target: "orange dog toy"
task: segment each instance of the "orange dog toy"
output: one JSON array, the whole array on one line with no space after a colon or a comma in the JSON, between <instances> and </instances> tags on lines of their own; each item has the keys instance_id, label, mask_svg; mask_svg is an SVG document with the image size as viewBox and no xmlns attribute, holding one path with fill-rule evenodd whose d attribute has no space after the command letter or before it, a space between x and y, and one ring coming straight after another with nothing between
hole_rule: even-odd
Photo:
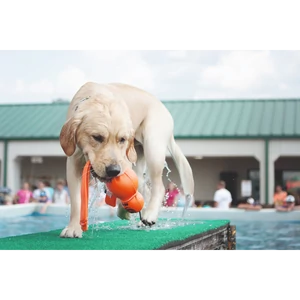
<instances>
[{"instance_id":1,"label":"orange dog toy","mask_svg":"<svg viewBox=\"0 0 300 300\"><path fill-rule=\"evenodd\" d=\"M91 166L90 161L87 161L87 162L84 167L82 174L81 187L81 209L80 222L81 228L83 231L87 231L88 227L88 210L89 192L89 188L90 172Z\"/></svg>"},{"instance_id":2,"label":"orange dog toy","mask_svg":"<svg viewBox=\"0 0 300 300\"><path fill-rule=\"evenodd\" d=\"M109 205L115 207L116 205L116 200L118 197L121 201L123 208L131 213L136 213L141 211L144 205L144 201L142 195L137 191L138 187L138 179L135 173L132 169L127 169L123 174L117 177L113 178L111 182L106 183L108 190L106 194L105 202Z\"/></svg>"}]
</instances>

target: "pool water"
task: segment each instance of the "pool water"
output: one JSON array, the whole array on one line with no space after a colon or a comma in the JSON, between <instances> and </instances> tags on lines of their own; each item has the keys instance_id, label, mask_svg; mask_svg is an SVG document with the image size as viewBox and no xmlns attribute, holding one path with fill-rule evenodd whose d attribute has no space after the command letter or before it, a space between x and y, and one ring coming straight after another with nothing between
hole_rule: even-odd
<instances>
[{"instance_id":1,"label":"pool water","mask_svg":"<svg viewBox=\"0 0 300 300\"><path fill-rule=\"evenodd\" d=\"M300 250L300 221L268 221L264 222L260 221L240 221L238 222L236 221L231 223L236 226L236 236L237 250Z\"/></svg>"},{"instance_id":2,"label":"pool water","mask_svg":"<svg viewBox=\"0 0 300 300\"><path fill-rule=\"evenodd\" d=\"M273 222L269 221L263 222L255 221L235 221L230 223L236 226L237 232L236 234L237 250L300 250L300 221L281 221ZM69 217L52 215L41 215L37 214L28 216L9 218L0 221L0 238L4 237L50 231L64 228L68 223ZM105 218L90 219L89 223L92 229L98 225L92 225L92 223L107 222L118 219L115 217L109 217Z\"/></svg>"},{"instance_id":3,"label":"pool water","mask_svg":"<svg viewBox=\"0 0 300 300\"><path fill-rule=\"evenodd\" d=\"M7 218L0 220L0 238L3 237L14 236L34 233L51 231L52 230L63 229L68 223L69 217L58 215L45 215L36 214L32 215L26 216L21 217ZM109 218L104 218L93 220L96 222L111 221L115 219L114 217L107 217ZM90 225L93 221L89 221Z\"/></svg>"}]
</instances>

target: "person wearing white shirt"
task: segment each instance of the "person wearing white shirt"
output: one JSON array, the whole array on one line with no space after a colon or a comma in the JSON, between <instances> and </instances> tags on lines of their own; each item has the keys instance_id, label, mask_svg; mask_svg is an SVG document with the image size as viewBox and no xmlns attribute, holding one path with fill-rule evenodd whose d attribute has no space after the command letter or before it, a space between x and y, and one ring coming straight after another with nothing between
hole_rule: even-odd
<instances>
[{"instance_id":1,"label":"person wearing white shirt","mask_svg":"<svg viewBox=\"0 0 300 300\"><path fill-rule=\"evenodd\" d=\"M217 186L217 190L214 195L214 207L221 209L229 209L232 201L232 197L230 192L225 188L226 186L225 182L224 181L220 181Z\"/></svg>"},{"instance_id":2,"label":"person wearing white shirt","mask_svg":"<svg viewBox=\"0 0 300 300\"><path fill-rule=\"evenodd\" d=\"M54 192L53 201L54 199L54 204L59 205L65 205L69 204L69 197L67 192L64 188L64 183L62 180L58 180L56 184L56 188Z\"/></svg>"}]
</instances>

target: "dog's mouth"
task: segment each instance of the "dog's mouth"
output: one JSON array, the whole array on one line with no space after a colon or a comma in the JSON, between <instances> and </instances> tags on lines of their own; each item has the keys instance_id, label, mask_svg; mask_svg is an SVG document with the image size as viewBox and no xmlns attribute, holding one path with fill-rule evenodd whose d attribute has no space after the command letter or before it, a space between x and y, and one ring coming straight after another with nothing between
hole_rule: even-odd
<instances>
[{"instance_id":1,"label":"dog's mouth","mask_svg":"<svg viewBox=\"0 0 300 300\"><path fill-rule=\"evenodd\" d=\"M97 174L93 168L92 166L90 170L90 171L93 177L96 178L102 182L108 183L106 182L112 182L110 181L114 178L110 177L105 176L107 177L102 177Z\"/></svg>"}]
</instances>

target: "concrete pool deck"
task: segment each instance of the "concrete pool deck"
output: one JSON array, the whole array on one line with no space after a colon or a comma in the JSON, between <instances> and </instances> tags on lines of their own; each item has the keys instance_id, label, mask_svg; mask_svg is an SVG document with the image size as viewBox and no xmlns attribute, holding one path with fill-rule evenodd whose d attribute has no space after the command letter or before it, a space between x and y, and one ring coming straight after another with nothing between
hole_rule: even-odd
<instances>
[{"instance_id":1,"label":"concrete pool deck","mask_svg":"<svg viewBox=\"0 0 300 300\"><path fill-rule=\"evenodd\" d=\"M278 212L274 209L263 209L259 211L246 211L242 209L232 208L228 210L223 210L212 208L189 208L184 219L216 220L230 220L230 222L239 221L246 221L250 220L257 221L300 221L300 210L296 210L291 212ZM24 204L4 206L0 206L0 219L10 218L30 215L41 210L42 204L29 203L31 204ZM182 208L162 208L159 217L162 218L181 218L182 212ZM69 216L69 206L50 205L46 212L47 214ZM109 217L110 211L110 207L106 206L104 206L97 208L93 208L89 215L96 215L100 218L105 218Z\"/></svg>"}]
</instances>

